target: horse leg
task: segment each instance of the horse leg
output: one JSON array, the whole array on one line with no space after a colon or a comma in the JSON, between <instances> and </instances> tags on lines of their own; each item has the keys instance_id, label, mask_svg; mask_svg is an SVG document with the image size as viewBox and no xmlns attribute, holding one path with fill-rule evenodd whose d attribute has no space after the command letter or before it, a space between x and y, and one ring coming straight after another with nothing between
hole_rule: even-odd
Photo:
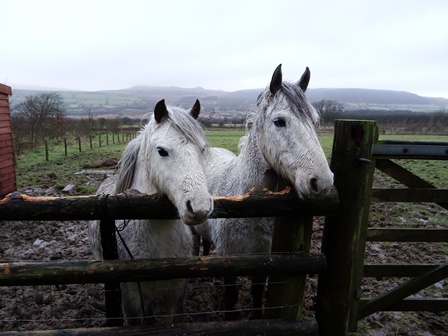
<instances>
[{"instance_id":1,"label":"horse leg","mask_svg":"<svg viewBox=\"0 0 448 336\"><path fill-rule=\"evenodd\" d=\"M237 276L232 276L230 277L224 277L224 294L225 316L225 320L237 320L239 317L239 312L235 310L235 306L237 302L238 298L238 292L239 290L237 286Z\"/></svg>"},{"instance_id":2,"label":"horse leg","mask_svg":"<svg viewBox=\"0 0 448 336\"><path fill-rule=\"evenodd\" d=\"M210 253L211 245L211 241L207 240L209 239L204 239L204 237L202 237L203 251L203 256L208 256Z\"/></svg>"},{"instance_id":3,"label":"horse leg","mask_svg":"<svg viewBox=\"0 0 448 336\"><path fill-rule=\"evenodd\" d=\"M191 229L193 240L193 256L199 256L200 245L200 241L201 237L192 226Z\"/></svg>"},{"instance_id":4,"label":"horse leg","mask_svg":"<svg viewBox=\"0 0 448 336\"><path fill-rule=\"evenodd\" d=\"M123 312L125 325L136 325L147 324L148 321L145 315L153 315L149 311L151 307L144 307L145 303L142 302L142 298L140 294L141 288L139 283L134 282L121 283L122 308Z\"/></svg>"},{"instance_id":5,"label":"horse leg","mask_svg":"<svg viewBox=\"0 0 448 336\"><path fill-rule=\"evenodd\" d=\"M261 319L263 315L263 296L265 285L267 278L267 276L253 276L252 278L251 291L252 291L253 305L254 311L253 311L251 319Z\"/></svg>"}]
</instances>

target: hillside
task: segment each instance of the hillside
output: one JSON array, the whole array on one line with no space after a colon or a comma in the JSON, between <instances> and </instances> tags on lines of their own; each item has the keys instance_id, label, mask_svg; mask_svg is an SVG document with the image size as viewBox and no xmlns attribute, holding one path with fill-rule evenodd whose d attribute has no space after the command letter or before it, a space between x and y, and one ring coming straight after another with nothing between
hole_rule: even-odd
<instances>
[{"instance_id":1,"label":"hillside","mask_svg":"<svg viewBox=\"0 0 448 336\"><path fill-rule=\"evenodd\" d=\"M223 113L245 112L256 108L256 100L262 89L254 89L229 92L218 90L208 90L200 87L192 88L141 86L135 86L127 89L98 91L93 92L83 91L63 91L53 90L60 92L66 104L67 115L81 117L90 114L97 116L107 116L140 117L146 113L151 112L155 103L161 99L165 99L169 105L178 105L184 108L189 108L197 98L200 99L204 113L208 113L213 110ZM347 111L356 110L418 111L423 112L448 110L448 99L424 97L412 93L400 91L364 89L329 89L308 89L307 95L311 102L322 100L332 100L342 103ZM45 90L22 90L13 88L12 105L21 100L25 97Z\"/></svg>"}]
</instances>

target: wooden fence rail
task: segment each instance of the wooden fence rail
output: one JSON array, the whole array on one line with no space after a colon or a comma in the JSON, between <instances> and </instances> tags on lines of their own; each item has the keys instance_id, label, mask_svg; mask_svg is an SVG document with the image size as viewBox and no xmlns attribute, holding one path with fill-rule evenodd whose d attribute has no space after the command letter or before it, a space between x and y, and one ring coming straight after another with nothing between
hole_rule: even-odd
<instances>
[{"instance_id":1,"label":"wooden fence rail","mask_svg":"<svg viewBox=\"0 0 448 336\"><path fill-rule=\"evenodd\" d=\"M135 191L131 191L122 194L114 195L99 195L64 197L32 197L18 193L8 194L0 203L1 220L90 220L107 218L112 219L163 219L178 218L177 210L167 198L156 194L150 195L139 193ZM307 215L322 216L335 212L338 207L338 194L334 189L325 198L318 200L300 200L296 193L289 188L279 192L273 192L266 190L258 191L254 190L244 195L236 197L228 197L214 196L214 211L209 217L213 218L246 217L285 217Z\"/></svg>"},{"instance_id":2,"label":"wooden fence rail","mask_svg":"<svg viewBox=\"0 0 448 336\"><path fill-rule=\"evenodd\" d=\"M132 281L132 282L162 280L181 278L193 278L221 276L222 274L240 276L267 275L279 275L296 276L302 274L318 274L326 270L326 257L322 254L291 253L279 255L262 255L211 257L152 259L89 261L76 261L8 262L0 263L0 286L52 285L57 284L77 284Z\"/></svg>"}]
</instances>

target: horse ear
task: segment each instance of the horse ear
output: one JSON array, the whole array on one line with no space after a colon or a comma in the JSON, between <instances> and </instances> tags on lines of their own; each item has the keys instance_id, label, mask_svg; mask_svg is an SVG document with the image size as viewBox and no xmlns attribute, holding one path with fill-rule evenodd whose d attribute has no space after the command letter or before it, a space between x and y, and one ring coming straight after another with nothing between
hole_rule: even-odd
<instances>
[{"instance_id":1,"label":"horse ear","mask_svg":"<svg viewBox=\"0 0 448 336\"><path fill-rule=\"evenodd\" d=\"M280 89L282 82L282 77L281 64L279 64L275 70L272 77L270 85L270 91L273 95Z\"/></svg>"},{"instance_id":2,"label":"horse ear","mask_svg":"<svg viewBox=\"0 0 448 336\"><path fill-rule=\"evenodd\" d=\"M200 107L200 102L197 98L192 108L191 109L190 114L194 119L198 119L200 113L201 105Z\"/></svg>"},{"instance_id":3,"label":"horse ear","mask_svg":"<svg viewBox=\"0 0 448 336\"><path fill-rule=\"evenodd\" d=\"M161 123L163 121L167 118L168 118L168 111L164 99L162 99L155 105L154 112L154 116L157 123Z\"/></svg>"},{"instance_id":4,"label":"horse ear","mask_svg":"<svg viewBox=\"0 0 448 336\"><path fill-rule=\"evenodd\" d=\"M310 71L308 67L306 67L306 68L300 79L297 84L302 90L304 92L305 92L308 86L310 79Z\"/></svg>"}]
</instances>

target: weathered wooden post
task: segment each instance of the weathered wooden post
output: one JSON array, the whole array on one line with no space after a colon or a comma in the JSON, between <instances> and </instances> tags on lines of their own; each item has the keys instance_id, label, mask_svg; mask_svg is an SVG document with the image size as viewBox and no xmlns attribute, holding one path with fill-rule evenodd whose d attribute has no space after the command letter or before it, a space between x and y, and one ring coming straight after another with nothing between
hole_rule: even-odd
<instances>
[{"instance_id":1,"label":"weathered wooden post","mask_svg":"<svg viewBox=\"0 0 448 336\"><path fill-rule=\"evenodd\" d=\"M364 257L364 243L366 238L368 210L370 206L370 194L375 166L372 160L372 146L378 138L378 129L375 122L371 121L345 120L337 120L335 124L335 133L332 153L331 168L335 175L335 186L339 195L340 206L335 215L326 216L322 247L322 252L327 256L327 272L319 276L317 306L316 315L319 325L320 335L336 336L347 334L352 302L356 297L358 289L354 283L354 279L358 278L355 272L362 272L362 265Z\"/></svg>"},{"instance_id":2,"label":"weathered wooden post","mask_svg":"<svg viewBox=\"0 0 448 336\"><path fill-rule=\"evenodd\" d=\"M105 285L106 321L106 326L118 326L123 325L122 313L121 312L121 296L120 283L114 282L107 282ZM103 254L103 260L111 260L118 259L118 254L115 230L115 220L110 218L102 218L100 222L100 231ZM105 196L101 196L100 201L105 203L105 207L107 210L107 195Z\"/></svg>"},{"instance_id":3,"label":"weathered wooden post","mask_svg":"<svg viewBox=\"0 0 448 336\"><path fill-rule=\"evenodd\" d=\"M66 158L68 153L67 148L67 140L68 139L64 138L64 153Z\"/></svg>"},{"instance_id":4,"label":"weathered wooden post","mask_svg":"<svg viewBox=\"0 0 448 336\"><path fill-rule=\"evenodd\" d=\"M269 277L268 289L266 295L265 319L275 319L296 320L301 317L306 279L306 274L298 276L286 276L278 275ZM275 223L272 249L272 253L283 253L287 252L292 253L303 252L308 253L310 249L311 238L313 218L312 216L304 216L302 217L280 217L276 218Z\"/></svg>"},{"instance_id":5,"label":"weathered wooden post","mask_svg":"<svg viewBox=\"0 0 448 336\"><path fill-rule=\"evenodd\" d=\"M45 140L45 155L46 161L49 161L49 155L48 146L48 142L49 141Z\"/></svg>"},{"instance_id":6,"label":"weathered wooden post","mask_svg":"<svg viewBox=\"0 0 448 336\"><path fill-rule=\"evenodd\" d=\"M79 152L83 151L82 150L81 145L81 138L82 137L78 136L78 144Z\"/></svg>"},{"instance_id":7,"label":"weathered wooden post","mask_svg":"<svg viewBox=\"0 0 448 336\"><path fill-rule=\"evenodd\" d=\"M298 320L301 316L306 278L306 274L294 277L278 275L269 277L268 289L266 295L265 318L270 319ZM304 252L308 253L310 249L313 218L312 216L305 216L301 217L276 217L275 222L271 253L291 253ZM282 180L279 184L281 188L287 184Z\"/></svg>"}]
</instances>

